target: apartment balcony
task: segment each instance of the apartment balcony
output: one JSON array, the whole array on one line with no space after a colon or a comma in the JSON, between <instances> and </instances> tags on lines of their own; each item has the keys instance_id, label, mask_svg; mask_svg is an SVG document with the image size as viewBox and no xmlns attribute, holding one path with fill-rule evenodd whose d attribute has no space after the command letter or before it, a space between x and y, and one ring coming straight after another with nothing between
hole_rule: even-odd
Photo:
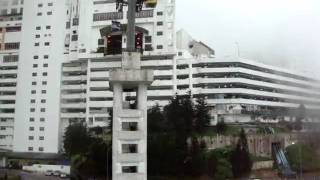
<instances>
[{"instance_id":1,"label":"apartment balcony","mask_svg":"<svg viewBox=\"0 0 320 180\"><path fill-rule=\"evenodd\" d=\"M292 103L277 102L267 101L258 100L246 99L244 99L240 98L238 99L208 99L207 102L209 104L215 105L222 104L244 104L257 105L266 106L281 107L292 108L296 108L300 105Z\"/></svg>"},{"instance_id":2,"label":"apartment balcony","mask_svg":"<svg viewBox=\"0 0 320 180\"><path fill-rule=\"evenodd\" d=\"M87 68L85 67L78 66L74 67L70 67L64 66L62 69L63 72L83 72L87 70Z\"/></svg>"},{"instance_id":3,"label":"apartment balcony","mask_svg":"<svg viewBox=\"0 0 320 180\"><path fill-rule=\"evenodd\" d=\"M109 88L110 86L109 85L109 81L92 81L94 82L90 82L89 86L90 84L90 87L104 87Z\"/></svg>"},{"instance_id":4,"label":"apartment balcony","mask_svg":"<svg viewBox=\"0 0 320 180\"><path fill-rule=\"evenodd\" d=\"M153 86L173 86L173 81L171 80L157 80L153 81L154 82L150 85Z\"/></svg>"},{"instance_id":5,"label":"apartment balcony","mask_svg":"<svg viewBox=\"0 0 320 180\"><path fill-rule=\"evenodd\" d=\"M84 93L79 93L77 94L61 94L61 99L85 99L86 98L86 94Z\"/></svg>"},{"instance_id":6,"label":"apartment balcony","mask_svg":"<svg viewBox=\"0 0 320 180\"><path fill-rule=\"evenodd\" d=\"M17 69L13 69L11 70L0 70L0 74L17 74Z\"/></svg>"},{"instance_id":7,"label":"apartment balcony","mask_svg":"<svg viewBox=\"0 0 320 180\"><path fill-rule=\"evenodd\" d=\"M189 85L190 83L190 79L177 79L177 85Z\"/></svg>"},{"instance_id":8,"label":"apartment balcony","mask_svg":"<svg viewBox=\"0 0 320 180\"><path fill-rule=\"evenodd\" d=\"M61 118L86 118L86 114L84 113L61 113Z\"/></svg>"},{"instance_id":9,"label":"apartment balcony","mask_svg":"<svg viewBox=\"0 0 320 180\"><path fill-rule=\"evenodd\" d=\"M116 177L120 180L140 180L144 179L144 174L140 173L127 173L129 174L123 173L119 173L121 174L116 174Z\"/></svg>"},{"instance_id":10,"label":"apartment balcony","mask_svg":"<svg viewBox=\"0 0 320 180\"><path fill-rule=\"evenodd\" d=\"M63 85L61 89L64 90L77 90L86 89L87 87L87 85Z\"/></svg>"},{"instance_id":11,"label":"apartment balcony","mask_svg":"<svg viewBox=\"0 0 320 180\"><path fill-rule=\"evenodd\" d=\"M82 108L86 108L86 103L71 103L65 104L67 103L62 103L61 106L61 108L68 108L72 109L77 108L75 109Z\"/></svg>"},{"instance_id":12,"label":"apartment balcony","mask_svg":"<svg viewBox=\"0 0 320 180\"><path fill-rule=\"evenodd\" d=\"M188 69L177 69L177 75L189 75L190 71L190 69L186 68Z\"/></svg>"},{"instance_id":13,"label":"apartment balcony","mask_svg":"<svg viewBox=\"0 0 320 180\"><path fill-rule=\"evenodd\" d=\"M87 80L87 77L85 76L62 76L62 81L76 81Z\"/></svg>"},{"instance_id":14,"label":"apartment balcony","mask_svg":"<svg viewBox=\"0 0 320 180\"><path fill-rule=\"evenodd\" d=\"M6 128L6 130L0 130L0 135L11 135L12 136L14 132L13 128Z\"/></svg>"},{"instance_id":15,"label":"apartment balcony","mask_svg":"<svg viewBox=\"0 0 320 180\"><path fill-rule=\"evenodd\" d=\"M99 72L91 72L90 75L91 78L108 78L109 76L109 72L107 71L103 71Z\"/></svg>"},{"instance_id":16,"label":"apartment balcony","mask_svg":"<svg viewBox=\"0 0 320 180\"><path fill-rule=\"evenodd\" d=\"M113 97L113 92L111 91L90 91L89 93L89 97Z\"/></svg>"},{"instance_id":17,"label":"apartment balcony","mask_svg":"<svg viewBox=\"0 0 320 180\"><path fill-rule=\"evenodd\" d=\"M173 70L154 70L153 72L154 76L172 76L173 74Z\"/></svg>"},{"instance_id":18,"label":"apartment balcony","mask_svg":"<svg viewBox=\"0 0 320 180\"><path fill-rule=\"evenodd\" d=\"M193 80L194 84L199 83L209 84L212 83L222 83L220 84L227 83L239 83L252 85L257 86L261 86L263 90L264 87L275 89L278 89L291 91L295 91L303 93L316 94L320 95L320 92L311 89L307 89L296 87L285 85L272 83L254 80L242 78L198 78Z\"/></svg>"},{"instance_id":19,"label":"apartment balcony","mask_svg":"<svg viewBox=\"0 0 320 180\"><path fill-rule=\"evenodd\" d=\"M15 104L0 104L0 109L14 109L15 108ZM1 116L0 115L0 117L1 117Z\"/></svg>"},{"instance_id":20,"label":"apartment balcony","mask_svg":"<svg viewBox=\"0 0 320 180\"><path fill-rule=\"evenodd\" d=\"M14 83L12 82L16 83L17 82L17 78L0 78L0 83Z\"/></svg>"},{"instance_id":21,"label":"apartment balcony","mask_svg":"<svg viewBox=\"0 0 320 180\"><path fill-rule=\"evenodd\" d=\"M16 87L0 87L0 91L16 91Z\"/></svg>"},{"instance_id":22,"label":"apartment balcony","mask_svg":"<svg viewBox=\"0 0 320 180\"><path fill-rule=\"evenodd\" d=\"M113 101L89 101L89 105L87 106L92 107L113 107Z\"/></svg>"},{"instance_id":23,"label":"apartment balcony","mask_svg":"<svg viewBox=\"0 0 320 180\"><path fill-rule=\"evenodd\" d=\"M0 100L15 100L16 98L16 96L14 95L0 95Z\"/></svg>"},{"instance_id":24,"label":"apartment balcony","mask_svg":"<svg viewBox=\"0 0 320 180\"><path fill-rule=\"evenodd\" d=\"M15 114L13 113L1 113L0 111L0 117L3 118L14 118Z\"/></svg>"},{"instance_id":25,"label":"apartment balcony","mask_svg":"<svg viewBox=\"0 0 320 180\"><path fill-rule=\"evenodd\" d=\"M172 96L174 95L174 91L172 90L148 90L147 95L150 96Z\"/></svg>"}]
</instances>

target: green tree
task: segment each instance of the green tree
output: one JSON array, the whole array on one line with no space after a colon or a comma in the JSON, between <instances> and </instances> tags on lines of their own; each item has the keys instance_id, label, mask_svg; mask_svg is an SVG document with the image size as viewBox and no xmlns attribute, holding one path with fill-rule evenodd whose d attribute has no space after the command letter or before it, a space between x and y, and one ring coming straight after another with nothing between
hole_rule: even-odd
<instances>
[{"instance_id":1,"label":"green tree","mask_svg":"<svg viewBox=\"0 0 320 180\"><path fill-rule=\"evenodd\" d=\"M148 110L148 133L157 133L165 131L167 131L167 127L168 128L166 123L162 112L159 105L157 103L155 106Z\"/></svg>"},{"instance_id":2,"label":"green tree","mask_svg":"<svg viewBox=\"0 0 320 180\"><path fill-rule=\"evenodd\" d=\"M87 128L86 126L81 123L75 123L77 124L72 124L67 127L64 138L64 149L67 155L70 157L73 155L81 154L85 154L88 150L88 146L90 143L91 139L88 133Z\"/></svg>"},{"instance_id":3,"label":"green tree","mask_svg":"<svg viewBox=\"0 0 320 180\"><path fill-rule=\"evenodd\" d=\"M304 144L299 143L290 146L286 148L286 154L291 167L292 167L292 169L298 172L300 171L300 164L301 162L301 167L303 171L312 171L320 169L320 158L318 154L317 153L316 149Z\"/></svg>"},{"instance_id":4,"label":"green tree","mask_svg":"<svg viewBox=\"0 0 320 180\"><path fill-rule=\"evenodd\" d=\"M202 134L205 130L205 129L209 124L210 122L209 107L204 98L202 97L198 97L196 101L197 102L195 106L195 120L194 124L196 132L200 134Z\"/></svg>"},{"instance_id":5,"label":"green tree","mask_svg":"<svg viewBox=\"0 0 320 180\"><path fill-rule=\"evenodd\" d=\"M224 134L227 130L227 126L225 122L224 123L224 119L220 119L222 120L219 120L216 126L217 132L219 134Z\"/></svg>"},{"instance_id":6,"label":"green tree","mask_svg":"<svg viewBox=\"0 0 320 180\"><path fill-rule=\"evenodd\" d=\"M228 179L233 178L232 170L232 166L228 160L226 159L219 159L218 163L216 164L218 164L216 170L216 172L214 176L214 180L224 180Z\"/></svg>"},{"instance_id":7,"label":"green tree","mask_svg":"<svg viewBox=\"0 0 320 180\"><path fill-rule=\"evenodd\" d=\"M232 172L233 172L234 177L239 178L239 177L243 177L247 175L251 172L252 165L253 163L252 162L248 148L248 144L246 136L244 129L241 129L238 142L236 147L233 151L231 155Z\"/></svg>"}]
</instances>

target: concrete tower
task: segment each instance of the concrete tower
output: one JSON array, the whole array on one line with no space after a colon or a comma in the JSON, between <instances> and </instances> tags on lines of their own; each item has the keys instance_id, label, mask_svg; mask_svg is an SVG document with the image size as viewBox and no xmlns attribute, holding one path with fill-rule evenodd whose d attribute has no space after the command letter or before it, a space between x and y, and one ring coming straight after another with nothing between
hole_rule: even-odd
<instances>
[{"instance_id":1,"label":"concrete tower","mask_svg":"<svg viewBox=\"0 0 320 180\"><path fill-rule=\"evenodd\" d=\"M150 70L141 70L141 53L135 51L135 22L136 0L128 0L128 17L127 40L127 51L122 53L122 61L120 69L115 69L110 72L110 82L113 88L114 95L113 110L113 165L112 169L113 173L113 180L147 180L147 86L153 82L153 72Z\"/></svg>"}]
</instances>

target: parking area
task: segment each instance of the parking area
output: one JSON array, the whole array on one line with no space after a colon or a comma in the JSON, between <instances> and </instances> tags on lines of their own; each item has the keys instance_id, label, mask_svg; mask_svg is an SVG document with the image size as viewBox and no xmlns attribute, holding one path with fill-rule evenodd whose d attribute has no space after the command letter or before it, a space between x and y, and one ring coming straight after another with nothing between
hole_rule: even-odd
<instances>
[{"instance_id":1,"label":"parking area","mask_svg":"<svg viewBox=\"0 0 320 180\"><path fill-rule=\"evenodd\" d=\"M20 176L22 180L69 180L69 178L63 178L52 176L46 176L43 174L37 173L33 173L25 172L20 170L16 170L0 169L0 177L3 177L7 174L8 177L16 176Z\"/></svg>"}]
</instances>

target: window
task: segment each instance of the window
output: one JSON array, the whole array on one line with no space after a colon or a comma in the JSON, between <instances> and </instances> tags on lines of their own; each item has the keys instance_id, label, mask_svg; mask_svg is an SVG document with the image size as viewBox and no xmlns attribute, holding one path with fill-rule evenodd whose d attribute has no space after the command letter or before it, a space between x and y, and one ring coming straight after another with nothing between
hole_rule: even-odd
<instances>
[{"instance_id":1,"label":"window","mask_svg":"<svg viewBox=\"0 0 320 180\"><path fill-rule=\"evenodd\" d=\"M17 32L21 31L21 26L15 26L11 27L6 27L6 32Z\"/></svg>"},{"instance_id":2,"label":"window","mask_svg":"<svg viewBox=\"0 0 320 180\"><path fill-rule=\"evenodd\" d=\"M48 64L46 63L42 65L44 66L42 67L48 67Z\"/></svg>"},{"instance_id":3,"label":"window","mask_svg":"<svg viewBox=\"0 0 320 180\"><path fill-rule=\"evenodd\" d=\"M32 82L32 85L36 85L37 83L36 82Z\"/></svg>"},{"instance_id":4,"label":"window","mask_svg":"<svg viewBox=\"0 0 320 180\"><path fill-rule=\"evenodd\" d=\"M34 46L39 46L40 44L39 43L35 43Z\"/></svg>"},{"instance_id":5,"label":"window","mask_svg":"<svg viewBox=\"0 0 320 180\"><path fill-rule=\"evenodd\" d=\"M47 6L53 6L53 3L51 2L47 4L49 5Z\"/></svg>"},{"instance_id":6,"label":"window","mask_svg":"<svg viewBox=\"0 0 320 180\"><path fill-rule=\"evenodd\" d=\"M78 39L78 35L72 35L71 40L72 41L77 41Z\"/></svg>"},{"instance_id":7,"label":"window","mask_svg":"<svg viewBox=\"0 0 320 180\"><path fill-rule=\"evenodd\" d=\"M138 145L136 144L122 144L122 153L126 154L131 153L137 153L138 151Z\"/></svg>"},{"instance_id":8,"label":"window","mask_svg":"<svg viewBox=\"0 0 320 180\"><path fill-rule=\"evenodd\" d=\"M34 38L40 38L40 35L38 34L34 36L36 37Z\"/></svg>"},{"instance_id":9,"label":"window","mask_svg":"<svg viewBox=\"0 0 320 180\"><path fill-rule=\"evenodd\" d=\"M42 90L42 92L41 90L42 94L46 94L46 90Z\"/></svg>"},{"instance_id":10,"label":"window","mask_svg":"<svg viewBox=\"0 0 320 180\"><path fill-rule=\"evenodd\" d=\"M125 131L137 131L138 129L138 122L122 122L122 130Z\"/></svg>"},{"instance_id":11,"label":"window","mask_svg":"<svg viewBox=\"0 0 320 180\"><path fill-rule=\"evenodd\" d=\"M145 36L145 43L151 43L152 41L152 36Z\"/></svg>"},{"instance_id":12,"label":"window","mask_svg":"<svg viewBox=\"0 0 320 180\"><path fill-rule=\"evenodd\" d=\"M42 81L42 85L47 85L47 81Z\"/></svg>"},{"instance_id":13,"label":"window","mask_svg":"<svg viewBox=\"0 0 320 180\"><path fill-rule=\"evenodd\" d=\"M34 127L29 127L29 131L34 131Z\"/></svg>"},{"instance_id":14,"label":"window","mask_svg":"<svg viewBox=\"0 0 320 180\"><path fill-rule=\"evenodd\" d=\"M5 50L8 50L19 49L20 45L20 43L5 43Z\"/></svg>"},{"instance_id":15,"label":"window","mask_svg":"<svg viewBox=\"0 0 320 180\"><path fill-rule=\"evenodd\" d=\"M36 94L36 90L32 90L31 93L32 94Z\"/></svg>"},{"instance_id":16,"label":"window","mask_svg":"<svg viewBox=\"0 0 320 180\"><path fill-rule=\"evenodd\" d=\"M28 151L33 151L33 147L28 147Z\"/></svg>"},{"instance_id":17,"label":"window","mask_svg":"<svg viewBox=\"0 0 320 180\"><path fill-rule=\"evenodd\" d=\"M161 45L157 45L157 49L163 49L163 46Z\"/></svg>"},{"instance_id":18,"label":"window","mask_svg":"<svg viewBox=\"0 0 320 180\"><path fill-rule=\"evenodd\" d=\"M46 29L51 29L51 26L46 26Z\"/></svg>"},{"instance_id":19,"label":"window","mask_svg":"<svg viewBox=\"0 0 320 180\"><path fill-rule=\"evenodd\" d=\"M39 136L39 140L44 140L44 136Z\"/></svg>"},{"instance_id":20,"label":"window","mask_svg":"<svg viewBox=\"0 0 320 180\"><path fill-rule=\"evenodd\" d=\"M42 99L41 102L42 103L46 103L46 99Z\"/></svg>"},{"instance_id":21,"label":"window","mask_svg":"<svg viewBox=\"0 0 320 180\"><path fill-rule=\"evenodd\" d=\"M34 72L32 74L33 77L37 76L37 74L38 73Z\"/></svg>"},{"instance_id":22,"label":"window","mask_svg":"<svg viewBox=\"0 0 320 180\"><path fill-rule=\"evenodd\" d=\"M44 127L40 127L39 129L40 131L44 131L45 128Z\"/></svg>"},{"instance_id":23,"label":"window","mask_svg":"<svg viewBox=\"0 0 320 180\"><path fill-rule=\"evenodd\" d=\"M47 110L45 108L41 108L40 110L41 112L45 112Z\"/></svg>"},{"instance_id":24,"label":"window","mask_svg":"<svg viewBox=\"0 0 320 180\"><path fill-rule=\"evenodd\" d=\"M44 55L44 59L48 59L49 57L49 55Z\"/></svg>"},{"instance_id":25,"label":"window","mask_svg":"<svg viewBox=\"0 0 320 180\"><path fill-rule=\"evenodd\" d=\"M158 27L159 26L163 26L163 22L161 21L159 22L157 22Z\"/></svg>"},{"instance_id":26,"label":"window","mask_svg":"<svg viewBox=\"0 0 320 180\"><path fill-rule=\"evenodd\" d=\"M34 56L33 59L39 59L39 56Z\"/></svg>"},{"instance_id":27,"label":"window","mask_svg":"<svg viewBox=\"0 0 320 180\"><path fill-rule=\"evenodd\" d=\"M45 42L44 44L45 46L49 46L50 44L50 42Z\"/></svg>"},{"instance_id":28,"label":"window","mask_svg":"<svg viewBox=\"0 0 320 180\"><path fill-rule=\"evenodd\" d=\"M44 151L44 148L43 147L39 147L39 151L42 151L40 152Z\"/></svg>"},{"instance_id":29,"label":"window","mask_svg":"<svg viewBox=\"0 0 320 180\"><path fill-rule=\"evenodd\" d=\"M137 166L122 166L122 173L137 173Z\"/></svg>"},{"instance_id":30,"label":"window","mask_svg":"<svg viewBox=\"0 0 320 180\"><path fill-rule=\"evenodd\" d=\"M29 118L30 123L31 122L34 122L36 120L33 118Z\"/></svg>"},{"instance_id":31,"label":"window","mask_svg":"<svg viewBox=\"0 0 320 180\"><path fill-rule=\"evenodd\" d=\"M79 18L73 18L73 20L72 25L75 26L79 25Z\"/></svg>"},{"instance_id":32,"label":"window","mask_svg":"<svg viewBox=\"0 0 320 180\"><path fill-rule=\"evenodd\" d=\"M98 39L98 45L104 45L104 39Z\"/></svg>"},{"instance_id":33,"label":"window","mask_svg":"<svg viewBox=\"0 0 320 180\"><path fill-rule=\"evenodd\" d=\"M43 13L39 12L38 11L37 16L42 16L42 14Z\"/></svg>"},{"instance_id":34,"label":"window","mask_svg":"<svg viewBox=\"0 0 320 180\"><path fill-rule=\"evenodd\" d=\"M37 68L38 66L38 64L33 64L33 68Z\"/></svg>"},{"instance_id":35,"label":"window","mask_svg":"<svg viewBox=\"0 0 320 180\"><path fill-rule=\"evenodd\" d=\"M41 30L41 28L42 27L38 26L37 25L36 30Z\"/></svg>"},{"instance_id":36,"label":"window","mask_svg":"<svg viewBox=\"0 0 320 180\"><path fill-rule=\"evenodd\" d=\"M2 126L1 125L0 130L6 130L6 127Z\"/></svg>"},{"instance_id":37,"label":"window","mask_svg":"<svg viewBox=\"0 0 320 180\"><path fill-rule=\"evenodd\" d=\"M28 140L29 139L30 140L34 140L34 136L29 136Z\"/></svg>"},{"instance_id":38,"label":"window","mask_svg":"<svg viewBox=\"0 0 320 180\"><path fill-rule=\"evenodd\" d=\"M162 36L163 34L163 32L162 31L158 31L157 34L157 36Z\"/></svg>"},{"instance_id":39,"label":"window","mask_svg":"<svg viewBox=\"0 0 320 180\"><path fill-rule=\"evenodd\" d=\"M41 4L38 4L38 7L43 7L43 6L42 2Z\"/></svg>"},{"instance_id":40,"label":"window","mask_svg":"<svg viewBox=\"0 0 320 180\"><path fill-rule=\"evenodd\" d=\"M45 118L40 118L40 122L45 122Z\"/></svg>"},{"instance_id":41,"label":"window","mask_svg":"<svg viewBox=\"0 0 320 180\"><path fill-rule=\"evenodd\" d=\"M48 11L47 14L48 15L52 15L52 11Z\"/></svg>"},{"instance_id":42,"label":"window","mask_svg":"<svg viewBox=\"0 0 320 180\"><path fill-rule=\"evenodd\" d=\"M161 12L160 10L158 13L157 11L157 16L162 16L163 14L162 10Z\"/></svg>"},{"instance_id":43,"label":"window","mask_svg":"<svg viewBox=\"0 0 320 180\"><path fill-rule=\"evenodd\" d=\"M35 108L30 108L30 112L35 112Z\"/></svg>"},{"instance_id":44,"label":"window","mask_svg":"<svg viewBox=\"0 0 320 180\"><path fill-rule=\"evenodd\" d=\"M41 75L46 76L49 74L46 72L45 72Z\"/></svg>"}]
</instances>

